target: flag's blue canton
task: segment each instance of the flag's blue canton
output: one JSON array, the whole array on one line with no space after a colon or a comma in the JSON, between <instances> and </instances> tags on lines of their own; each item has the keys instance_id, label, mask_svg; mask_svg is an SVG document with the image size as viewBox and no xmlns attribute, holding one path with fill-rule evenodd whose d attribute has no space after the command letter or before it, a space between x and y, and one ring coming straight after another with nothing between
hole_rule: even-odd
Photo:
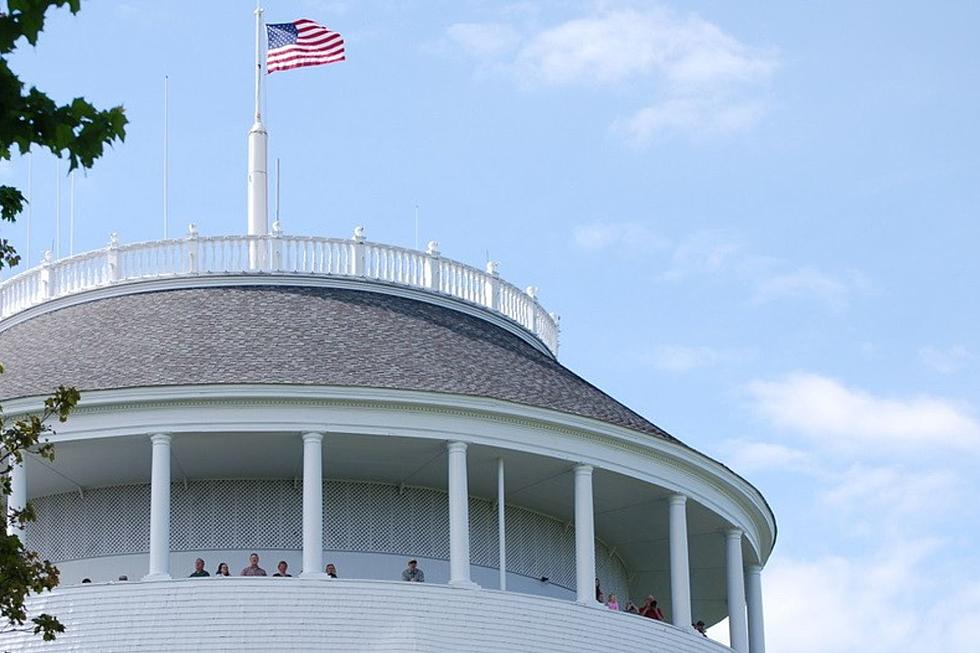
<instances>
[{"instance_id":1,"label":"flag's blue canton","mask_svg":"<svg viewBox=\"0 0 980 653\"><path fill-rule=\"evenodd\" d=\"M296 43L298 36L298 30L295 24L291 23L284 23L280 24L267 24L267 31L269 42L268 46L270 50L282 47Z\"/></svg>"}]
</instances>

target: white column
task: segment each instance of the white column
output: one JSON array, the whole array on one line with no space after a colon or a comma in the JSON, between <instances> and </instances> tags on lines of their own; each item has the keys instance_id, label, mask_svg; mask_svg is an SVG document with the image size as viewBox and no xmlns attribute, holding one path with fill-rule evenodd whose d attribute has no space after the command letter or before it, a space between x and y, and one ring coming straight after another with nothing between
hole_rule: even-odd
<instances>
[{"instance_id":1,"label":"white column","mask_svg":"<svg viewBox=\"0 0 980 653\"><path fill-rule=\"evenodd\" d=\"M576 577L577 601L581 603L591 605L596 603L595 594L595 546L592 465L578 464L574 470L574 509L576 556Z\"/></svg>"},{"instance_id":2,"label":"white column","mask_svg":"<svg viewBox=\"0 0 980 653\"><path fill-rule=\"evenodd\" d=\"M692 622L691 616L690 576L686 504L687 496L676 494L669 497L669 545L671 589L671 609L672 623L676 626L686 629L690 628Z\"/></svg>"},{"instance_id":3,"label":"white column","mask_svg":"<svg viewBox=\"0 0 980 653\"><path fill-rule=\"evenodd\" d=\"M322 445L324 437L322 433L312 432L303 434L303 566L301 577L324 576L323 565L323 522L322 513L323 509L322 480Z\"/></svg>"},{"instance_id":4,"label":"white column","mask_svg":"<svg viewBox=\"0 0 980 653\"><path fill-rule=\"evenodd\" d=\"M730 640L731 648L738 653L749 653L746 616L744 576L741 543L742 535L741 529L733 528L725 532L726 547L727 601L729 616Z\"/></svg>"},{"instance_id":5,"label":"white column","mask_svg":"<svg viewBox=\"0 0 980 653\"><path fill-rule=\"evenodd\" d=\"M748 637L750 653L765 653L765 644L761 577L762 565L753 564L747 567L745 575L748 621Z\"/></svg>"},{"instance_id":6,"label":"white column","mask_svg":"<svg viewBox=\"0 0 980 653\"><path fill-rule=\"evenodd\" d=\"M448 483L450 546L450 584L462 587L477 587L470 579L470 558L467 467L466 455L467 445L462 442L454 441L448 443Z\"/></svg>"},{"instance_id":7,"label":"white column","mask_svg":"<svg viewBox=\"0 0 980 653\"><path fill-rule=\"evenodd\" d=\"M506 533L505 510L505 488L504 465L503 459L499 457L498 462L497 491L498 517L499 581L499 590L506 590Z\"/></svg>"},{"instance_id":8,"label":"white column","mask_svg":"<svg viewBox=\"0 0 980 653\"><path fill-rule=\"evenodd\" d=\"M11 483L11 492L7 500L8 519L7 524L7 535L16 535L22 543L26 544L25 540L26 532L23 528L15 525L10 520L10 513L13 511L19 511L24 509L27 504L27 483L25 467L23 463L19 464L13 463L12 467L9 474Z\"/></svg>"},{"instance_id":9,"label":"white column","mask_svg":"<svg viewBox=\"0 0 980 653\"><path fill-rule=\"evenodd\" d=\"M170 499L171 477L171 436L167 434L155 434L151 436L152 450L150 535L149 570L143 580L158 580L169 579L170 545Z\"/></svg>"}]
</instances>

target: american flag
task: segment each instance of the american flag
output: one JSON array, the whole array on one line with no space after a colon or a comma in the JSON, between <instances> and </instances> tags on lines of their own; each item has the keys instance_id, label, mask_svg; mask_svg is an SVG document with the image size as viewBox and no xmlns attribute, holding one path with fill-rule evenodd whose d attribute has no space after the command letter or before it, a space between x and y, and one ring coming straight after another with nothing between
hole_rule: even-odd
<instances>
[{"instance_id":1,"label":"american flag","mask_svg":"<svg viewBox=\"0 0 980 653\"><path fill-rule=\"evenodd\" d=\"M268 43L267 62L266 68L268 73L302 67L333 63L345 60L344 40L340 34L305 18L288 23L267 24Z\"/></svg>"}]
</instances>

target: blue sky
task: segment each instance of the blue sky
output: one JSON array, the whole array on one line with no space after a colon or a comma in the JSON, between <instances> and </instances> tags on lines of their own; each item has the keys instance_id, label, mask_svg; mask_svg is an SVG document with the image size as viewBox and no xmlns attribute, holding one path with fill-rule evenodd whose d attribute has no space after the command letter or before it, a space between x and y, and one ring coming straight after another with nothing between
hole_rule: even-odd
<instances>
[{"instance_id":1,"label":"blue sky","mask_svg":"<svg viewBox=\"0 0 980 653\"><path fill-rule=\"evenodd\" d=\"M780 520L780 541L763 577L770 651L973 651L980 626L980 573L977 466L980 461L980 345L976 283L980 275L980 95L977 3L354 2L269 2L268 21L312 17L345 34L349 62L276 74L268 79L266 109L272 157L282 158L282 223L290 233L346 236L360 223L371 240L413 246L415 206L419 206L421 244L435 238L446 255L481 267L489 253L509 281L540 286L542 303L562 315L562 362L696 448L725 461L764 491ZM124 104L131 122L128 139L77 181L77 252L101 246L113 230L126 242L161 238L162 78L170 75L171 233L194 221L206 235L245 231L245 137L251 118L253 27L250 2L166 3L133 1L84 4L79 16L55 13L37 49L21 50L11 62L22 77L64 101L81 94L101 105ZM53 241L55 163L41 153L34 158L34 258ZM0 165L0 181L26 186L26 161ZM24 247L25 218L7 232Z\"/></svg>"}]
</instances>

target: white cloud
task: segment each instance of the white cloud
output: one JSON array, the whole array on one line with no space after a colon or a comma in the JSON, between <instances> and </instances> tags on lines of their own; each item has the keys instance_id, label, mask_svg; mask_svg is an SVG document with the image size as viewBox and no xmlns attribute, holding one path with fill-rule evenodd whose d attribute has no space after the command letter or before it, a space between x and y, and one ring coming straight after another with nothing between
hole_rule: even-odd
<instances>
[{"instance_id":1,"label":"white cloud","mask_svg":"<svg viewBox=\"0 0 980 653\"><path fill-rule=\"evenodd\" d=\"M555 84L618 82L638 76L661 75L672 85L695 86L763 80L771 74L775 65L772 55L745 46L716 26L694 15L682 19L665 10L640 11L622 10L572 20L534 35L517 56L518 73L526 80Z\"/></svg>"},{"instance_id":2,"label":"white cloud","mask_svg":"<svg viewBox=\"0 0 980 653\"><path fill-rule=\"evenodd\" d=\"M657 369L675 372L686 372L694 369L741 362L751 357L753 353L746 350L732 349L722 349L705 346L660 345L654 348L653 352L643 357Z\"/></svg>"},{"instance_id":3,"label":"white cloud","mask_svg":"<svg viewBox=\"0 0 980 653\"><path fill-rule=\"evenodd\" d=\"M512 26L501 23L458 23L449 27L447 31L448 36L470 54L479 57L495 57L510 52L516 48L521 38L519 32Z\"/></svg>"},{"instance_id":4,"label":"white cloud","mask_svg":"<svg viewBox=\"0 0 980 653\"><path fill-rule=\"evenodd\" d=\"M613 130L640 146L664 132L681 132L699 138L728 133L754 126L766 112L766 104L760 90L769 81L777 65L774 52L750 47L697 15L681 16L666 9L636 10L601 11L522 36L513 25L502 23L467 23L450 26L448 37L470 54L509 70L525 86L603 86L629 84L652 100L648 105L612 122Z\"/></svg>"},{"instance_id":5,"label":"white cloud","mask_svg":"<svg viewBox=\"0 0 980 653\"><path fill-rule=\"evenodd\" d=\"M768 649L788 653L890 653L894 651L941 651L945 653L968 653L976 650L976 639L980 629L980 584L972 573L964 573L975 562L945 548L939 542L921 539L882 540L881 545L866 556L847 557L832 555L813 558L775 558L762 574Z\"/></svg>"},{"instance_id":6,"label":"white cloud","mask_svg":"<svg viewBox=\"0 0 980 653\"><path fill-rule=\"evenodd\" d=\"M613 130L625 136L636 145L645 145L659 134L671 131L685 131L697 138L725 134L749 128L759 122L766 112L766 106L759 100L694 95L686 97L673 98L645 107L626 119L617 120L613 124Z\"/></svg>"},{"instance_id":7,"label":"white cloud","mask_svg":"<svg viewBox=\"0 0 980 653\"><path fill-rule=\"evenodd\" d=\"M832 275L807 265L792 271L774 274L759 280L754 299L755 303L760 304L780 299L804 296L818 297L833 307L842 308L853 293L867 290L870 285L862 275L853 272L845 277Z\"/></svg>"},{"instance_id":8,"label":"white cloud","mask_svg":"<svg viewBox=\"0 0 980 653\"><path fill-rule=\"evenodd\" d=\"M967 348L958 345L942 349L930 346L920 349L918 353L921 362L928 367L939 373L948 375L959 371L968 365L970 361L974 358L972 354Z\"/></svg>"},{"instance_id":9,"label":"white cloud","mask_svg":"<svg viewBox=\"0 0 980 653\"><path fill-rule=\"evenodd\" d=\"M740 473L777 470L782 471L812 471L814 463L812 453L777 443L737 439L726 442L723 448L726 454L723 458L731 468Z\"/></svg>"},{"instance_id":10,"label":"white cloud","mask_svg":"<svg viewBox=\"0 0 980 653\"><path fill-rule=\"evenodd\" d=\"M980 423L963 406L945 399L928 396L905 398L877 397L863 390L847 387L836 380L815 374L795 373L774 381L754 381L744 388L757 412L777 427L802 433L831 448L858 450L873 446L876 453L890 452L896 448L915 449L934 447L972 451L980 450Z\"/></svg>"},{"instance_id":11,"label":"white cloud","mask_svg":"<svg viewBox=\"0 0 980 653\"><path fill-rule=\"evenodd\" d=\"M670 267L660 276L666 280L677 280L689 276L705 274L715 275L739 266L744 257L744 248L735 236L725 230L698 230L677 244L672 254Z\"/></svg>"},{"instance_id":12,"label":"white cloud","mask_svg":"<svg viewBox=\"0 0 980 653\"><path fill-rule=\"evenodd\" d=\"M648 251L655 248L660 248L666 246L666 241L648 227L641 224L629 222L595 222L574 226L572 233L573 240L576 246L582 249L594 251L602 250L612 247L617 247L630 251Z\"/></svg>"},{"instance_id":13,"label":"white cloud","mask_svg":"<svg viewBox=\"0 0 980 653\"><path fill-rule=\"evenodd\" d=\"M835 309L843 308L854 294L868 291L871 285L864 275L854 271L838 275L822 272L811 265L792 269L784 259L753 253L736 234L724 229L700 229L673 243L642 224L631 222L598 222L574 226L571 237L576 247L593 252L616 247L632 252L648 253L652 249L671 248L666 257L660 257L670 262L657 276L660 280L675 282L694 277L709 277L715 280L737 282L749 287L754 305L804 297L814 298Z\"/></svg>"},{"instance_id":14,"label":"white cloud","mask_svg":"<svg viewBox=\"0 0 980 653\"><path fill-rule=\"evenodd\" d=\"M912 607L912 593L919 585L913 571L928 551L928 547L899 547L887 557L860 561L834 556L810 560L777 560L767 567L763 589L767 623L767 647L788 653L814 653L890 651L909 649L908 642L923 614ZM902 618L895 618L896 611L903 613Z\"/></svg>"},{"instance_id":15,"label":"white cloud","mask_svg":"<svg viewBox=\"0 0 980 653\"><path fill-rule=\"evenodd\" d=\"M833 482L819 492L817 498L822 508L833 514L838 522L849 534L859 536L902 538L908 532L923 524L941 519L961 510L962 501L968 500L969 493L962 479L949 469L916 469L888 466L853 465L835 477Z\"/></svg>"}]
</instances>

